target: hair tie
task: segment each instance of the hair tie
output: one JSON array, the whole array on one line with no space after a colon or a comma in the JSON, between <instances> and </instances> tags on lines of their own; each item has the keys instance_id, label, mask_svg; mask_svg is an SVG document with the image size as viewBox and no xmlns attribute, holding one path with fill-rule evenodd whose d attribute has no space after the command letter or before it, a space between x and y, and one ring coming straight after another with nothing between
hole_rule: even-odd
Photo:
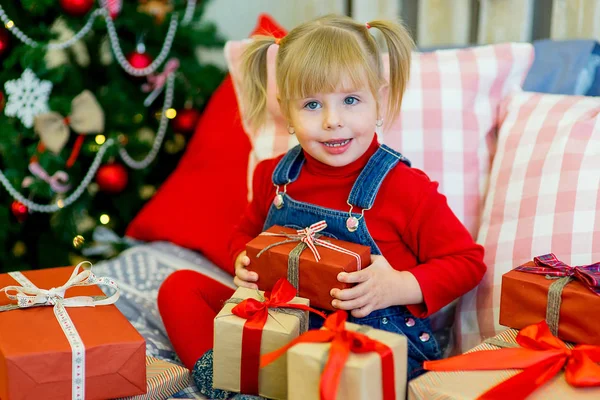
<instances>
[{"instance_id":1,"label":"hair tie","mask_svg":"<svg viewBox=\"0 0 600 400\"><path fill-rule=\"evenodd\" d=\"M281 38L275 38L275 44L278 45L280 44Z\"/></svg>"},{"instance_id":2,"label":"hair tie","mask_svg":"<svg viewBox=\"0 0 600 400\"><path fill-rule=\"evenodd\" d=\"M366 21L365 25L367 29L370 29L371 27L369 23L367 22Z\"/></svg>"}]
</instances>

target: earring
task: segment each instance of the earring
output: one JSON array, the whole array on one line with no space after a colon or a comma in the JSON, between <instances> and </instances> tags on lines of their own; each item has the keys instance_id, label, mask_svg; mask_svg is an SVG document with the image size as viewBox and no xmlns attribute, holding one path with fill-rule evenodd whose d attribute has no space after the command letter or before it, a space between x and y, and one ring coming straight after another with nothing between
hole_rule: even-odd
<instances>
[{"instance_id":1,"label":"earring","mask_svg":"<svg viewBox=\"0 0 600 400\"><path fill-rule=\"evenodd\" d=\"M383 118L379 118L381 119L377 119L376 122L376 126L379 127L383 126Z\"/></svg>"},{"instance_id":2,"label":"earring","mask_svg":"<svg viewBox=\"0 0 600 400\"><path fill-rule=\"evenodd\" d=\"M288 125L288 132L290 135L294 135L295 134L295 130L292 126Z\"/></svg>"}]
</instances>

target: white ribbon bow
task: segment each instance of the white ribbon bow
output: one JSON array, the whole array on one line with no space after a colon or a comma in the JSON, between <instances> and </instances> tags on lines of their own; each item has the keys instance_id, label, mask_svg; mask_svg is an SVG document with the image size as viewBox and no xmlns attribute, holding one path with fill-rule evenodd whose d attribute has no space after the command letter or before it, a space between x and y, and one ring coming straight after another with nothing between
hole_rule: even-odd
<instances>
[{"instance_id":1,"label":"white ribbon bow","mask_svg":"<svg viewBox=\"0 0 600 400\"><path fill-rule=\"evenodd\" d=\"M4 291L10 300L16 300L19 308L26 308L38 306L46 306L55 305L60 302L64 307L93 307L97 305L106 305L113 304L118 300L120 293L117 285L112 279L103 277L99 278L92 273L91 268L87 270L82 269L82 265L87 263L93 265L88 261L83 261L77 265L68 281L63 285L56 288L45 289L41 289L30 283L23 286L8 286L0 289L0 292ZM88 296L81 296L65 298L65 292L70 288L78 286L92 286L95 285L104 285L112 287L116 290L114 294L104 299L96 300L92 297ZM79 271L81 267L82 272Z\"/></svg>"}]
</instances>

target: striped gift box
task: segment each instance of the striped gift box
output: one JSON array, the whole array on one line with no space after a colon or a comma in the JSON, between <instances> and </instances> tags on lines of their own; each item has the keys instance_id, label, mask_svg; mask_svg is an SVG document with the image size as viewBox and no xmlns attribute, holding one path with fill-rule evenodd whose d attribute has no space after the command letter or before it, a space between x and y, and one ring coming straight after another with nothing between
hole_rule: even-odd
<instances>
[{"instance_id":1,"label":"striped gift box","mask_svg":"<svg viewBox=\"0 0 600 400\"><path fill-rule=\"evenodd\" d=\"M124 400L161 400L173 395L189 386L190 371L184 367L162 360L150 356L146 356L147 390L147 394L124 398Z\"/></svg>"}]
</instances>

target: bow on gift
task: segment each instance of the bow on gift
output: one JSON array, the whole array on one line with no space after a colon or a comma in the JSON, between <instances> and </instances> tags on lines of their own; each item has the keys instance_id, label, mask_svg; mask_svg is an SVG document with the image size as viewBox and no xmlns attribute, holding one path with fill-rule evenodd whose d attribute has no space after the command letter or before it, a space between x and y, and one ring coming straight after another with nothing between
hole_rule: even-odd
<instances>
[{"instance_id":1,"label":"bow on gift","mask_svg":"<svg viewBox=\"0 0 600 400\"><path fill-rule=\"evenodd\" d=\"M600 262L594 264L581 266L570 266L558 260L554 254L551 253L534 258L534 264L532 267L531 263L517 267L515 270L519 271L551 276L558 277L570 277L580 281L586 285L593 292L600 295Z\"/></svg>"},{"instance_id":2,"label":"bow on gift","mask_svg":"<svg viewBox=\"0 0 600 400\"><path fill-rule=\"evenodd\" d=\"M242 337L242 354L240 378L240 389L242 393L258 395L258 391L260 356L260 352L263 329L267 321L269 309L282 308L288 308L314 312L325 319L324 313L303 304L290 304L289 302L294 299L296 292L295 288L285 279L281 278L276 283L273 288L272 292L265 292L264 296L265 300L261 301L251 298L246 299L235 306L232 310L233 314L239 317L247 320L244 325Z\"/></svg>"},{"instance_id":3,"label":"bow on gift","mask_svg":"<svg viewBox=\"0 0 600 400\"><path fill-rule=\"evenodd\" d=\"M357 270L361 270L361 260L360 255L344 248L333 244L328 241L324 240L318 238L317 233L323 231L327 226L326 221L322 220L303 229L297 230L297 235L292 235L283 233L279 234L270 232L262 232L261 235L272 236L280 236L288 238L288 240L270 245L257 254L259 256L265 251L272 247L285 243L298 241L306 244L314 256L316 261L320 261L321 257L317 249L317 245L351 255L356 258L357 264Z\"/></svg>"},{"instance_id":4,"label":"bow on gift","mask_svg":"<svg viewBox=\"0 0 600 400\"><path fill-rule=\"evenodd\" d=\"M262 356L261 361L261 367L268 365L285 353L291 347L299 343L331 343L328 360L320 379L320 398L324 400L335 400L342 372L350 353L366 353L375 352L380 355L382 364L382 374L383 400L395 400L394 362L392 350L384 344L370 338L362 333L346 330L345 325L348 313L339 310L327 318L324 324L325 329L308 331L280 349Z\"/></svg>"},{"instance_id":5,"label":"bow on gift","mask_svg":"<svg viewBox=\"0 0 600 400\"><path fill-rule=\"evenodd\" d=\"M40 306L47 306L60 304L65 307L93 307L97 305L105 305L114 304L118 299L120 294L117 286L115 282L108 278L99 278L94 275L91 270L83 270L82 264L88 263L91 265L87 260L78 264L75 268L67 282L63 285L55 288L47 289L41 289L29 282L20 286L8 286L0 289L0 292L5 292L7 297L11 300L17 300L17 305L8 305L6 309L25 308ZM110 286L116 289L114 294L103 299L98 299L88 296L81 296L65 298L65 292L70 288L78 286L92 286L98 284Z\"/></svg>"},{"instance_id":6,"label":"bow on gift","mask_svg":"<svg viewBox=\"0 0 600 400\"><path fill-rule=\"evenodd\" d=\"M34 122L34 130L39 135L42 142L46 148L56 154L60 153L68 141L71 129L81 135L103 132L105 120L104 113L100 105L94 96L90 91L86 90L73 99L71 106L71 114L66 118L55 112L41 114L36 116Z\"/></svg>"},{"instance_id":7,"label":"bow on gift","mask_svg":"<svg viewBox=\"0 0 600 400\"><path fill-rule=\"evenodd\" d=\"M563 341L552 335L545 321L539 323L523 328L516 337L517 342L522 348L507 348L503 349L478 351L438 361L428 361L424 362L424 369L432 371L489 370L512 369L524 369L524 371L499 384L481 395L478 399L492 400L515 399L524 399L566 367L565 374L566 382L575 387L585 387L600 386L600 352L600 346L578 345L570 350Z\"/></svg>"}]
</instances>

